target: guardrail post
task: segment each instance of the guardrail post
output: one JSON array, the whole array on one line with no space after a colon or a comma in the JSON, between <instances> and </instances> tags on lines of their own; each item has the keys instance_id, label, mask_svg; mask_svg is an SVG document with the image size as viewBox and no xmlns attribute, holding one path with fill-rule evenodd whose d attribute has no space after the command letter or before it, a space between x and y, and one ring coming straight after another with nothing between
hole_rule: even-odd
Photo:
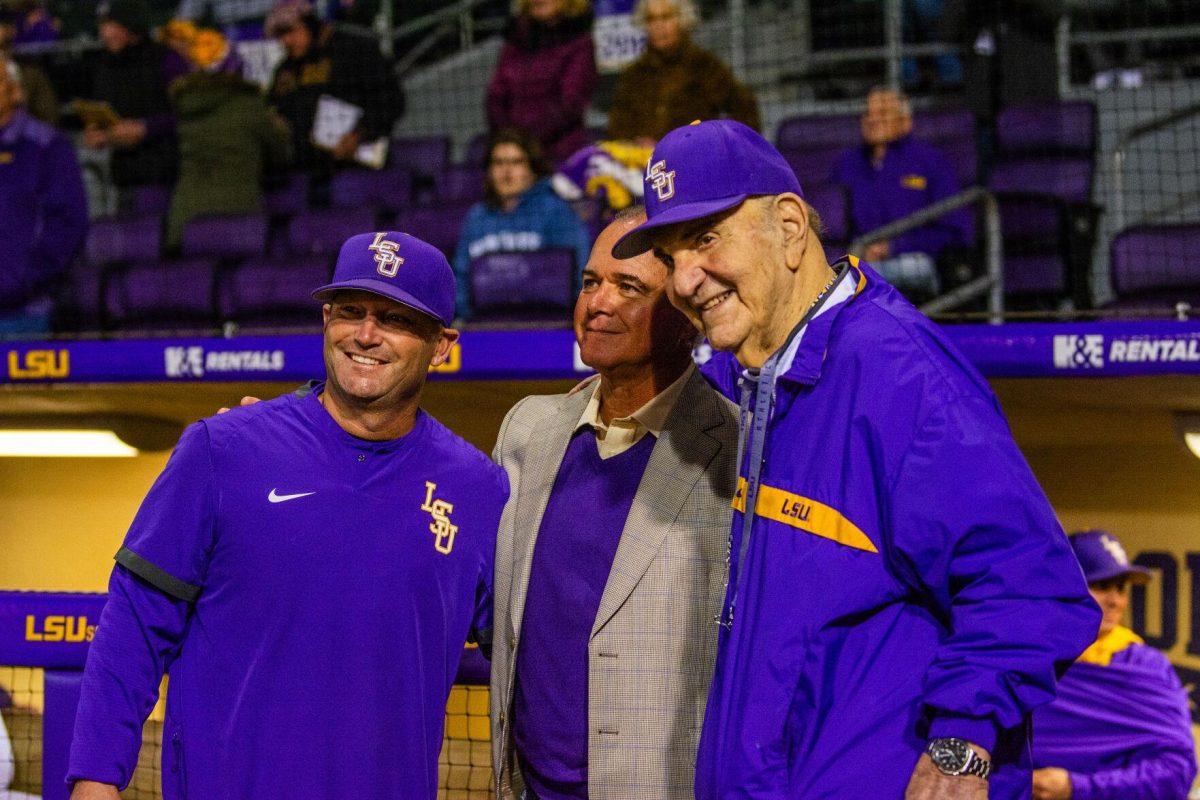
<instances>
[{"instance_id":1,"label":"guardrail post","mask_svg":"<svg viewBox=\"0 0 1200 800\"><path fill-rule=\"evenodd\" d=\"M988 307L991 314L990 321L993 325L1002 323L1004 306L1003 287L1003 252L1001 224L998 201L994 195L987 193L983 197L986 232L985 238L987 269L991 282L988 297Z\"/></svg>"},{"instance_id":2,"label":"guardrail post","mask_svg":"<svg viewBox=\"0 0 1200 800\"><path fill-rule=\"evenodd\" d=\"M885 0L884 9L884 22L887 76L887 85L893 89L900 89L902 81L902 55L903 17L902 0Z\"/></svg>"},{"instance_id":3,"label":"guardrail post","mask_svg":"<svg viewBox=\"0 0 1200 800\"><path fill-rule=\"evenodd\" d=\"M731 69L740 80L746 81L746 48L745 43L746 11L745 0L731 0L729 10L731 57Z\"/></svg>"}]
</instances>

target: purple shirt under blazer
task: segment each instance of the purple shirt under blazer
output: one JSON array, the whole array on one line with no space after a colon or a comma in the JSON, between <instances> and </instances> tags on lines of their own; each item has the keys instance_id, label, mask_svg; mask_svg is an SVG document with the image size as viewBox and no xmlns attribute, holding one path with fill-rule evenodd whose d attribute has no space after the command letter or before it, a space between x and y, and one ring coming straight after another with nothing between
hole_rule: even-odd
<instances>
[{"instance_id":1,"label":"purple shirt under blazer","mask_svg":"<svg viewBox=\"0 0 1200 800\"><path fill-rule=\"evenodd\" d=\"M320 386L306 396L288 395L190 425L143 503L117 556L106 606L87 660L69 767L68 780L88 779L125 787L134 773L143 722L154 705L163 671L169 672L162 764L164 800L262 800L291 797L307 800L432 800L436 797L445 705L468 634L485 635L489 626L495 531L506 494L506 477L485 456L422 411L409 434L390 441L364 441L344 432L320 403Z\"/></svg>"},{"instance_id":2,"label":"purple shirt under blazer","mask_svg":"<svg viewBox=\"0 0 1200 800\"><path fill-rule=\"evenodd\" d=\"M728 352L717 354L704 368L730 397L757 397L746 416L757 436L747 439L736 509L746 507L746 485L758 486L751 520L735 509L731 539L731 576L723 610L717 662L698 755L696 793L699 800L836 798L840 800L899 800L930 737L966 738L992 751L996 768L988 795L995 800L1030 796L1026 741L1030 711L1054 698L1056 673L1066 668L1095 637L1100 615L1053 511L1015 444L998 403L982 377L928 320L870 268L853 260L835 265L842 274L830 297L848 297L817 316L768 362L778 371L760 390Z\"/></svg>"},{"instance_id":3,"label":"purple shirt under blazer","mask_svg":"<svg viewBox=\"0 0 1200 800\"><path fill-rule=\"evenodd\" d=\"M736 470L737 410L693 370L656 437L648 435L623 454L608 459L618 463L642 445L651 449L627 514L596 547L620 537L594 613L578 605L561 613L580 616L565 628L584 633L586 692L560 722L565 729L586 722L587 796L590 800L692 800L696 746L715 653L716 624L725 573L725 549ZM512 494L501 521L496 550L495 636L491 680L493 755L499 800L521 797L524 783L514 748L514 698L519 658L522 679L544 687L556 674L559 653L550 653L559 631L548 607L528 614L527 607L546 601L537 599L543 526L550 532L551 500L560 471L570 469L568 447L585 434L578 434L591 392L580 391L573 394L528 397L508 412L493 455L509 476ZM596 564L575 564L575 571L583 580L600 578ZM550 747L575 747L575 733L564 730ZM533 629L549 621L556 626L549 631ZM549 674L530 673L545 666Z\"/></svg>"}]
</instances>

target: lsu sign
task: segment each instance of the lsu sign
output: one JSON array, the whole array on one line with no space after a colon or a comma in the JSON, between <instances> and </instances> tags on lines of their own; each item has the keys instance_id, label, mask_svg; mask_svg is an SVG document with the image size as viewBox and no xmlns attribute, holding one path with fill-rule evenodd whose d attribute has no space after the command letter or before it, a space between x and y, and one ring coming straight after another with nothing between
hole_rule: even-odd
<instances>
[{"instance_id":1,"label":"lsu sign","mask_svg":"<svg viewBox=\"0 0 1200 800\"><path fill-rule=\"evenodd\" d=\"M84 616L50 615L40 618L34 615L27 615L25 619L25 640L32 642L90 642L94 637L96 625L89 623L88 617Z\"/></svg>"},{"instance_id":2,"label":"lsu sign","mask_svg":"<svg viewBox=\"0 0 1200 800\"><path fill-rule=\"evenodd\" d=\"M15 350L10 350L7 357L8 377L12 380L53 380L64 379L69 376L70 366L69 352L65 349L55 350L39 349L41 350L29 350L23 353Z\"/></svg>"}]
</instances>

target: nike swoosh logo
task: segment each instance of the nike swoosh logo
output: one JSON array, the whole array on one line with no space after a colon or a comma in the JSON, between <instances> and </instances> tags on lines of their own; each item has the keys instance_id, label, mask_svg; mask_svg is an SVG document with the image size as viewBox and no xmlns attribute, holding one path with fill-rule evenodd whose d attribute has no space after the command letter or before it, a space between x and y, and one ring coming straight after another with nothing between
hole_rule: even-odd
<instances>
[{"instance_id":1,"label":"nike swoosh logo","mask_svg":"<svg viewBox=\"0 0 1200 800\"><path fill-rule=\"evenodd\" d=\"M278 495L273 488L269 494L268 498L271 503L278 503L315 494L315 492L309 492L284 495Z\"/></svg>"}]
</instances>

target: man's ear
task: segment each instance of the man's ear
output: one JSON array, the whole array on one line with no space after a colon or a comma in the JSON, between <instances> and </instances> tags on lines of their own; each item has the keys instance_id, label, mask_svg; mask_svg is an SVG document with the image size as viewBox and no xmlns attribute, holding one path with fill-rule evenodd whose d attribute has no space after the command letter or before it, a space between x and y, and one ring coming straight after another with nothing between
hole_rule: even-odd
<instances>
[{"instance_id":1,"label":"man's ear","mask_svg":"<svg viewBox=\"0 0 1200 800\"><path fill-rule=\"evenodd\" d=\"M783 236L786 264L793 272L799 269L805 252L810 243L809 211L807 206L801 198L791 193L785 193L774 197L774 211Z\"/></svg>"},{"instance_id":2,"label":"man's ear","mask_svg":"<svg viewBox=\"0 0 1200 800\"><path fill-rule=\"evenodd\" d=\"M331 311L332 307L330 303L325 303L322 305L323 327L328 325L331 315Z\"/></svg>"},{"instance_id":3,"label":"man's ear","mask_svg":"<svg viewBox=\"0 0 1200 800\"><path fill-rule=\"evenodd\" d=\"M458 340L460 335L458 330L451 328L443 328L440 333L437 341L434 354L431 360L431 366L435 367L440 366L448 361L452 352L454 346Z\"/></svg>"}]
</instances>

